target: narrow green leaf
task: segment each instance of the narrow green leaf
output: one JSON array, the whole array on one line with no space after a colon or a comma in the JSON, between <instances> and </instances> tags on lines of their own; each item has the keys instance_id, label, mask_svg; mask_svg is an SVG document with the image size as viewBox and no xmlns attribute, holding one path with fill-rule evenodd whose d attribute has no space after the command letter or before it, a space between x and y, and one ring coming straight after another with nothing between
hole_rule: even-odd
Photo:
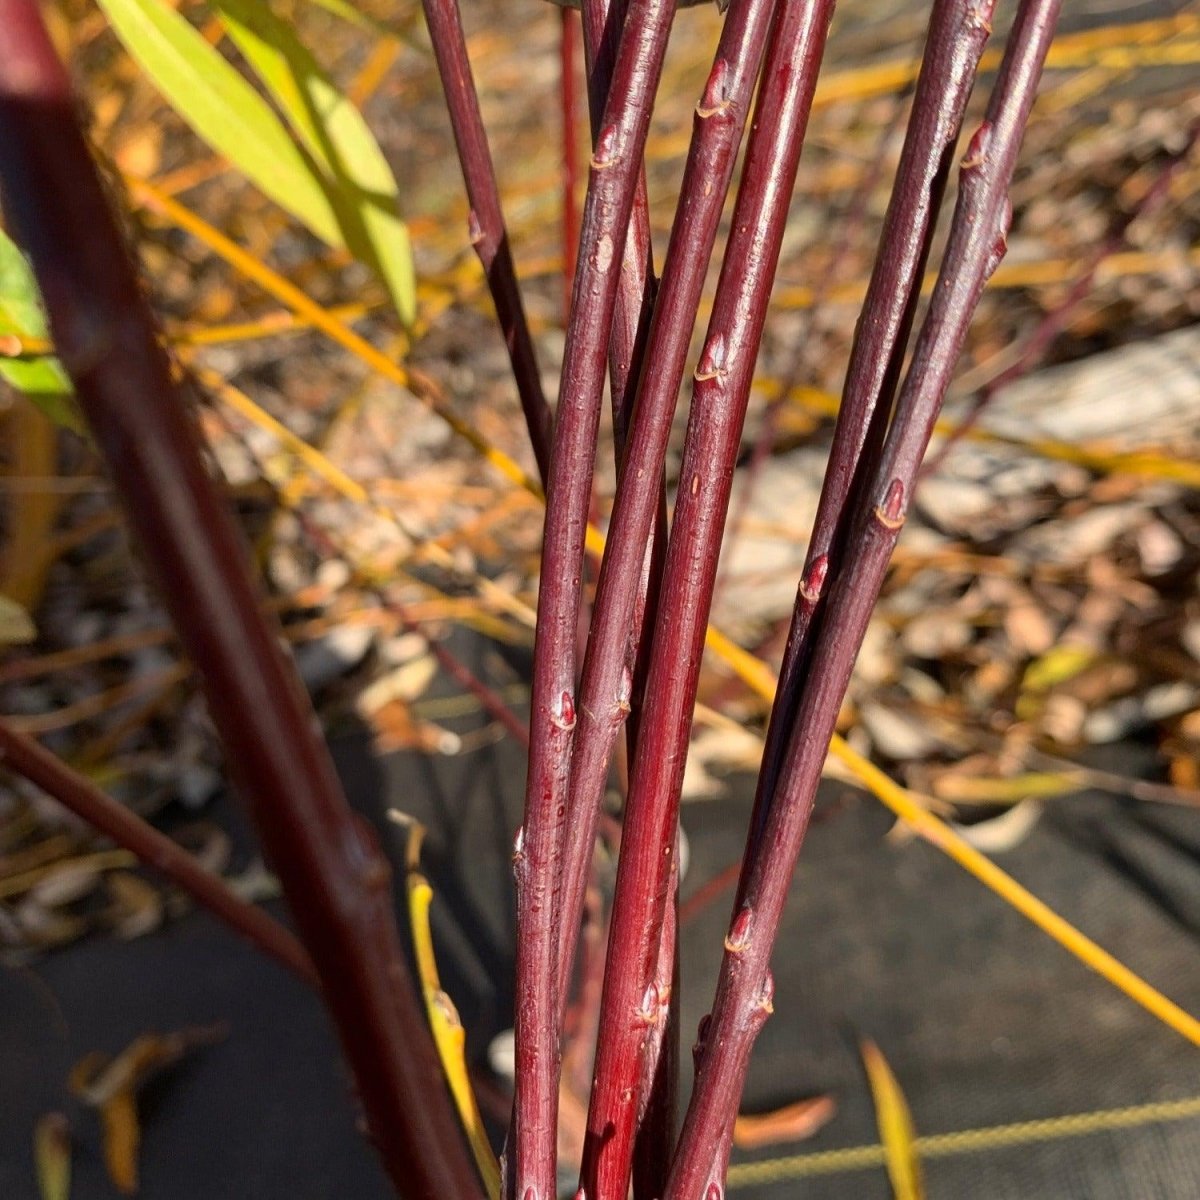
<instances>
[{"instance_id":1,"label":"narrow green leaf","mask_svg":"<svg viewBox=\"0 0 1200 1200\"><path fill-rule=\"evenodd\" d=\"M408 325L416 315L415 277L408 230L397 214L398 189L393 174L377 142L357 108L334 86L288 23L278 18L263 0L212 0L236 46L273 96L300 140L322 171L349 249L357 258L374 266L386 283L402 320Z\"/></svg>"},{"instance_id":2,"label":"narrow green leaf","mask_svg":"<svg viewBox=\"0 0 1200 1200\"><path fill-rule=\"evenodd\" d=\"M7 334L30 340L48 339L48 330L34 276L19 248L0 229L0 335ZM72 390L69 379L58 361L50 356L14 358L0 355L0 378L25 395L56 424L81 431L82 424L71 397Z\"/></svg>"},{"instance_id":3,"label":"narrow green leaf","mask_svg":"<svg viewBox=\"0 0 1200 1200\"><path fill-rule=\"evenodd\" d=\"M322 183L269 106L238 73L183 17L158 0L98 0L117 35L157 88L196 133L270 197L331 246L346 245L334 207Z\"/></svg>"}]
</instances>

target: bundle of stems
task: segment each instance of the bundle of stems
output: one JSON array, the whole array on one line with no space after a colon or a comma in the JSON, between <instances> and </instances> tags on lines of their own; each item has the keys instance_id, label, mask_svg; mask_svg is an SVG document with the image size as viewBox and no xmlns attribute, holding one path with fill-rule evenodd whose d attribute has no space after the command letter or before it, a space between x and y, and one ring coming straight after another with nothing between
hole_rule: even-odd
<instances>
[{"instance_id":1,"label":"bundle of stems","mask_svg":"<svg viewBox=\"0 0 1200 1200\"><path fill-rule=\"evenodd\" d=\"M632 748L580 1187L589 1200L623 1197L630 1183L635 1138L646 1115L664 1025L673 1003L673 897L679 797L707 618L748 394L832 4L733 2L702 100L634 394L576 702L560 639L540 626L535 656L535 725L559 696L573 719L560 738L532 743L526 828L553 796L567 827L546 861L563 874L561 893L550 882L534 903L558 924L557 993L565 1002L603 787L616 735L631 707L630 652L645 665L645 700ZM1008 182L1058 10L1055 3L1023 3L984 124L971 142L937 296L925 321L898 404L893 408L936 220L990 21L991 3L935 2L902 158L850 364L817 523L798 594L714 1010L697 1046L697 1080L680 1140L668 1162L633 1180L640 1194L707 1198L722 1195L734 1120L754 1037L773 1006L768 957L848 675L907 507L918 466L986 275L1002 257ZM667 441L701 286L764 45L758 105L709 326L694 376L692 404L658 601L643 629L638 590L647 542L652 535ZM543 590L578 592L579 576L562 577L558 514L551 503L543 557ZM518 1040L523 1008L555 991L544 955L526 975L518 946ZM591 466L560 459L557 438L549 488ZM516 1128L526 1103L518 1066ZM560 800L562 763L568 763L565 807ZM537 693L539 667L555 686ZM521 941L534 924L531 913L518 928Z\"/></svg>"},{"instance_id":2,"label":"bundle of stems","mask_svg":"<svg viewBox=\"0 0 1200 1200\"><path fill-rule=\"evenodd\" d=\"M660 281L653 274L643 155L677 0L582 0L592 147L555 417L543 396L455 0L423 0L470 202L470 236L486 271L548 503L537 618L524 818L514 844L517 913L514 1112L501 1186L518 1200L548 1200L558 1192L557 1132L561 1042L604 788L618 734L627 725L630 768L603 980L579 1195L589 1200L636 1200L720 1200L753 1040L772 1010L771 950L838 712L981 288L1004 254L1009 182L1062 0L1021 0L983 121L968 143L937 287L904 370L921 284L995 0L934 0L902 155L850 361L828 469L791 625L713 1007L699 1034L692 1096L676 1140L678 811L709 610L752 381L834 0L732 0L699 103ZM74 116L65 72L53 53L33 0L0 0L0 180L9 224L33 260L58 350L207 694L230 764L281 880L302 942L201 875L182 854L0 722L0 745L10 764L161 870L305 979L318 984L340 1033L372 1134L399 1193L409 1197L482 1196L397 939L388 869L371 834L350 812L314 727L311 709L267 619L242 544L203 467L200 446ZM668 442L704 284L756 86L758 95L713 306L695 370L675 508L668 533L663 484ZM618 487L585 644L579 638L595 460L606 377L612 400Z\"/></svg>"}]
</instances>

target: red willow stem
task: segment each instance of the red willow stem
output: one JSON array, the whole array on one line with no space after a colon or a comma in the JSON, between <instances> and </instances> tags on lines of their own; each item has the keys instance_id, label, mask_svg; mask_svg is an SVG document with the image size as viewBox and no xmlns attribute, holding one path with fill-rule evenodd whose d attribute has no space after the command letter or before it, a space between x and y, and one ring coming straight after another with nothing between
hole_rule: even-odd
<instances>
[{"instance_id":1,"label":"red willow stem","mask_svg":"<svg viewBox=\"0 0 1200 1200\"><path fill-rule=\"evenodd\" d=\"M457 0L422 0L470 205L469 236L483 266L510 359L541 480L545 487L548 474L553 421L542 390L536 356L520 293L500 201L496 177L472 74Z\"/></svg>"},{"instance_id":2,"label":"red willow stem","mask_svg":"<svg viewBox=\"0 0 1200 1200\"><path fill-rule=\"evenodd\" d=\"M74 99L33 0L0 0L0 177L10 229L31 256L56 346L146 557L153 564L188 657L196 664L232 775L251 810L321 982L378 1149L397 1192L416 1199L482 1195L407 968L395 927L389 869L367 824L354 816L344 797L303 687L280 646L281 631L263 617L246 547L204 469L197 431L175 385L105 192L74 118Z\"/></svg>"},{"instance_id":3,"label":"red willow stem","mask_svg":"<svg viewBox=\"0 0 1200 1200\"><path fill-rule=\"evenodd\" d=\"M868 207L886 167L887 147L905 112L908 87L896 95L894 107L877 140L877 152L859 178L845 213L837 217L837 236L813 288L811 304L801 313L801 328L795 338L796 349L787 369L766 406L744 473L744 483L730 518L725 543L727 560L740 537L765 462L774 450L779 417L797 384L815 367L825 340L815 328L815 318L824 305L827 295L840 280L845 263L858 240L868 213ZM723 588L725 570L718 574L714 595L714 607Z\"/></svg>"},{"instance_id":4,"label":"red willow stem","mask_svg":"<svg viewBox=\"0 0 1200 1200\"><path fill-rule=\"evenodd\" d=\"M621 263L653 104L675 6L674 0L633 0L618 49L611 88L592 159L559 395L546 510L531 699L531 742L524 819L513 857L517 884L515 1162L509 1164L511 1187L519 1200L549 1200L555 1193L556 1133L559 1068L558 908L566 779L575 713L576 638L585 537L603 385Z\"/></svg>"},{"instance_id":5,"label":"red willow stem","mask_svg":"<svg viewBox=\"0 0 1200 1200\"><path fill-rule=\"evenodd\" d=\"M1200 140L1200 121L1191 126L1182 149L1169 155L1152 183L1133 206L1114 221L1107 236L1096 248L1062 300L1045 313L1025 342L1016 360L983 386L967 414L926 461L922 470L923 476L936 471L952 448L975 426L983 412L999 392L1023 376L1040 361L1054 340L1068 325L1082 303L1093 290L1096 274L1105 260L1125 246L1128 231L1133 223L1159 207L1169 194L1170 186Z\"/></svg>"},{"instance_id":6,"label":"red willow stem","mask_svg":"<svg viewBox=\"0 0 1200 1200\"><path fill-rule=\"evenodd\" d=\"M167 879L259 949L281 963L309 985L318 988L320 983L308 954L292 933L264 910L242 899L217 875L207 869L177 843L70 768L32 738L17 731L0 718L0 761L16 773L33 783L66 808Z\"/></svg>"},{"instance_id":7,"label":"red willow stem","mask_svg":"<svg viewBox=\"0 0 1200 1200\"><path fill-rule=\"evenodd\" d=\"M692 139L679 195L684 198L676 213L645 351L655 368L641 377L600 575L580 688L579 721L572 753L564 875L560 975L564 980L573 956L595 834L595 825L614 741L630 710L634 685L629 659L630 633L640 642L639 583L647 545L659 508L663 464L696 314L774 8L773 0L736 0L726 18L707 85L696 107Z\"/></svg>"},{"instance_id":8,"label":"red willow stem","mask_svg":"<svg viewBox=\"0 0 1200 1200\"><path fill-rule=\"evenodd\" d=\"M756 113L709 327L698 364L650 666L643 720L632 770L613 909L600 1032L581 1183L588 1200L623 1200L629 1180L636 1091L650 1028L662 1018L662 998L653 976L676 843L678 804L707 619L736 454L804 134L833 5L831 0L802 3L785 0L774 15Z\"/></svg>"},{"instance_id":9,"label":"red willow stem","mask_svg":"<svg viewBox=\"0 0 1200 1200\"><path fill-rule=\"evenodd\" d=\"M763 51L773 0L739 3L724 24L708 86L697 107L692 144L680 194L695 201L679 207L653 311L644 304L638 344L656 367L650 378L634 367L627 376L628 393L639 393L614 410L619 477L618 500L632 488L644 499L640 530L619 535L617 555L622 565L600 568L605 607L595 609L585 661L578 730L572 752L559 950L559 993L565 1003L595 839L595 829L613 745L624 723L630 761L635 753L652 646L641 638L648 619L653 629L665 555L666 510L663 459L699 299ZM656 968L662 1005L643 1064L638 1101L646 1119L636 1122L634 1192L637 1199L661 1195L675 1131L679 1048L678 1005L669 1004L672 980L677 980L677 891L672 889L661 926ZM629 453L623 423L646 429L647 419L660 436L638 454ZM593 87L603 87L604 54L594 55ZM615 361L620 357L614 332L613 396L619 392ZM627 249L624 264L636 266L639 259ZM614 582L619 593L615 607L610 598ZM647 384L658 400L646 400Z\"/></svg>"},{"instance_id":10,"label":"red willow stem","mask_svg":"<svg viewBox=\"0 0 1200 1200\"><path fill-rule=\"evenodd\" d=\"M931 12L923 60L895 180L864 305L856 327L827 466L781 666L776 698L770 717L747 840L746 860L753 858L776 784L797 704L806 684L805 658L822 592L836 574L845 518L856 483L873 467L887 424L913 321L937 218L980 55L988 37L995 0L936 0Z\"/></svg>"},{"instance_id":11,"label":"red willow stem","mask_svg":"<svg viewBox=\"0 0 1200 1200\"><path fill-rule=\"evenodd\" d=\"M644 165L639 170L629 227L622 259L609 346L610 387L614 429L614 447L619 467L627 434L633 393L637 380L655 288ZM589 116L594 146L600 134L601 123L608 100L619 37L628 11L628 0L582 0L582 26L588 81Z\"/></svg>"},{"instance_id":12,"label":"red willow stem","mask_svg":"<svg viewBox=\"0 0 1200 1200\"><path fill-rule=\"evenodd\" d=\"M665 1190L675 1138L678 1104L680 1039L680 983L678 901L678 846L672 865L672 874L652 982L660 1001L662 1017L649 1030L638 1094L638 1113L632 1163L632 1188L634 1200L658 1200Z\"/></svg>"},{"instance_id":13,"label":"red willow stem","mask_svg":"<svg viewBox=\"0 0 1200 1200\"><path fill-rule=\"evenodd\" d=\"M636 391L640 379L657 288L653 259L644 163L640 171L624 254L609 347L610 386L615 464L619 475L624 457ZM667 520L665 475L658 472L659 505L644 556L623 662L630 675L629 715L626 724L626 753L631 759L639 727L648 659L640 638L647 619L653 624L665 555ZM611 82L618 33L627 12L629 0L583 0L585 53L588 65L589 105L595 139ZM580 927L581 912L571 903L565 919L560 917L559 965L560 1011L565 1010ZM594 821L583 850L585 879L594 852L595 828Z\"/></svg>"},{"instance_id":14,"label":"red willow stem","mask_svg":"<svg viewBox=\"0 0 1200 1200\"><path fill-rule=\"evenodd\" d=\"M565 322L569 314L571 295L571 283L574 274L579 238L578 182L579 178L578 145L576 121L578 110L577 87L577 52L579 41L578 19L572 9L563 6L560 10L560 91L562 166L562 239L563 314Z\"/></svg>"},{"instance_id":15,"label":"red willow stem","mask_svg":"<svg viewBox=\"0 0 1200 1200\"><path fill-rule=\"evenodd\" d=\"M749 863L742 904L730 923L713 1011L702 1027L696 1082L664 1200L721 1195L734 1116L743 1087L752 1044L770 1007L772 985L769 960L837 714L916 481L919 465L985 281L1001 260L1011 211L1007 194L1021 141L1062 0L1022 0L982 125L972 137L960 171L959 192L942 267L878 466L854 528L853 551L829 594L828 614L817 635L808 680L757 856Z\"/></svg>"}]
</instances>

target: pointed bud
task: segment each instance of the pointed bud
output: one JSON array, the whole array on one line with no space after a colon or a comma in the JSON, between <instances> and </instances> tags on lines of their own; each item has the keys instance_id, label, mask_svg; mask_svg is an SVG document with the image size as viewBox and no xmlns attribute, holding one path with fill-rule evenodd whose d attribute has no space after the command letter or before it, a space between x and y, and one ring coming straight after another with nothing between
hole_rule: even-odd
<instances>
[{"instance_id":1,"label":"pointed bud","mask_svg":"<svg viewBox=\"0 0 1200 1200\"><path fill-rule=\"evenodd\" d=\"M561 695L558 706L551 711L550 718L553 725L562 730L568 731L574 728L576 721L576 713L572 694L565 690Z\"/></svg>"},{"instance_id":2,"label":"pointed bud","mask_svg":"<svg viewBox=\"0 0 1200 1200\"><path fill-rule=\"evenodd\" d=\"M1011 199L1006 196L1003 207L999 215L999 231L990 251L985 267L985 279L990 277L1000 264L1007 252L1007 234L1011 225L1012 215Z\"/></svg>"},{"instance_id":3,"label":"pointed bud","mask_svg":"<svg viewBox=\"0 0 1200 1200\"><path fill-rule=\"evenodd\" d=\"M736 954L742 953L750 944L754 921L754 913L751 907L747 905L740 910L734 919L724 943L725 949L731 953Z\"/></svg>"},{"instance_id":4,"label":"pointed bud","mask_svg":"<svg viewBox=\"0 0 1200 1200\"><path fill-rule=\"evenodd\" d=\"M591 167L596 170L603 170L612 167L616 161L615 154L615 148L618 132L616 125L610 125L603 130L597 139L595 151L591 160Z\"/></svg>"},{"instance_id":5,"label":"pointed bud","mask_svg":"<svg viewBox=\"0 0 1200 1200\"><path fill-rule=\"evenodd\" d=\"M811 604L815 604L820 598L828 572L828 555L822 554L814 560L809 570L802 580L800 591L803 598Z\"/></svg>"},{"instance_id":6,"label":"pointed bud","mask_svg":"<svg viewBox=\"0 0 1200 1200\"><path fill-rule=\"evenodd\" d=\"M706 118L726 110L731 106L728 94L728 83L730 71L728 62L723 58L716 58L701 99L697 106L697 114L702 118Z\"/></svg>"},{"instance_id":7,"label":"pointed bud","mask_svg":"<svg viewBox=\"0 0 1200 1200\"><path fill-rule=\"evenodd\" d=\"M963 172L981 170L987 160L993 140L993 128L990 122L984 121L975 131L971 137L965 154L961 162L960 166Z\"/></svg>"},{"instance_id":8,"label":"pointed bud","mask_svg":"<svg viewBox=\"0 0 1200 1200\"><path fill-rule=\"evenodd\" d=\"M622 668L618 689L616 707L619 714L626 714L630 711L633 683L632 672L627 663Z\"/></svg>"},{"instance_id":9,"label":"pointed bud","mask_svg":"<svg viewBox=\"0 0 1200 1200\"><path fill-rule=\"evenodd\" d=\"M717 332L709 339L704 348L694 374L694 379L699 382L725 375L726 350L726 341L723 333Z\"/></svg>"},{"instance_id":10,"label":"pointed bud","mask_svg":"<svg viewBox=\"0 0 1200 1200\"><path fill-rule=\"evenodd\" d=\"M874 511L877 520L889 530L898 529L904 522L905 491L903 482L899 478L895 478L891 482L882 504L876 507Z\"/></svg>"},{"instance_id":11,"label":"pointed bud","mask_svg":"<svg viewBox=\"0 0 1200 1200\"><path fill-rule=\"evenodd\" d=\"M756 999L756 1006L767 1016L774 1012L773 1001L775 986L772 972L768 969L760 986Z\"/></svg>"}]
</instances>

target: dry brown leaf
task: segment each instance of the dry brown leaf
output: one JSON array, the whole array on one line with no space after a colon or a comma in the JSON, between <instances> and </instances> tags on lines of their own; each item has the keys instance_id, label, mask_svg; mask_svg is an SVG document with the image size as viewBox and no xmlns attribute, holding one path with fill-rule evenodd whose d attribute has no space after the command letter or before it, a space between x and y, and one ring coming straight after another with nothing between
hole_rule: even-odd
<instances>
[{"instance_id":1,"label":"dry brown leaf","mask_svg":"<svg viewBox=\"0 0 1200 1200\"><path fill-rule=\"evenodd\" d=\"M161 925L164 914L162 895L156 887L141 877L127 872L112 872L105 880L110 899L110 906L105 916L117 936L125 940L131 940L152 931Z\"/></svg>"},{"instance_id":2,"label":"dry brown leaf","mask_svg":"<svg viewBox=\"0 0 1200 1200\"><path fill-rule=\"evenodd\" d=\"M6 595L28 612L35 609L41 597L54 556L52 535L62 502L61 496L52 490L34 487L13 491L8 498L6 534L0 583ZM43 478L57 474L58 428L33 404L20 395L7 411L5 433L12 457L11 474L21 478Z\"/></svg>"},{"instance_id":3,"label":"dry brown leaf","mask_svg":"<svg viewBox=\"0 0 1200 1200\"><path fill-rule=\"evenodd\" d=\"M400 749L416 749L427 753L456 754L461 747L461 737L431 722L415 717L407 703L398 700L383 705L366 718L374 733L376 749L382 754Z\"/></svg>"},{"instance_id":4,"label":"dry brown leaf","mask_svg":"<svg viewBox=\"0 0 1200 1200\"><path fill-rule=\"evenodd\" d=\"M126 1196L137 1191L140 1130L137 1109L137 1094L150 1078L177 1063L193 1050L216 1043L227 1035L224 1025L192 1028L169 1034L146 1034L137 1038L113 1059L102 1052L92 1052L77 1062L70 1072L68 1084L72 1093L99 1112L103 1134L106 1169L114 1185Z\"/></svg>"},{"instance_id":5,"label":"dry brown leaf","mask_svg":"<svg viewBox=\"0 0 1200 1200\"><path fill-rule=\"evenodd\" d=\"M836 1115L837 1107L832 1097L826 1094L807 1098L767 1113L751 1115L739 1115L734 1122L733 1143L738 1149L751 1150L780 1143L803 1140L813 1136Z\"/></svg>"}]
</instances>

